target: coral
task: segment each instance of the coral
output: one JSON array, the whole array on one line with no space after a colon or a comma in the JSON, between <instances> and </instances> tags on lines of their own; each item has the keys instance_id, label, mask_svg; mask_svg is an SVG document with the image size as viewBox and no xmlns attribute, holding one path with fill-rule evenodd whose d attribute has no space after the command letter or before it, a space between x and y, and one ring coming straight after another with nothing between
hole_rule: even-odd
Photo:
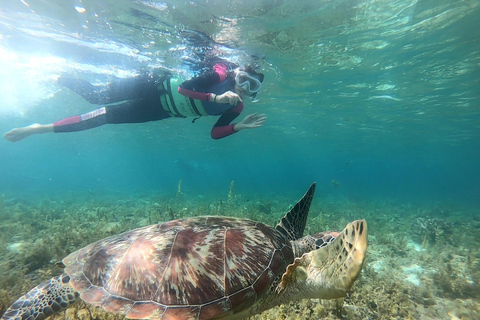
<instances>
[{"instance_id":1,"label":"coral","mask_svg":"<svg viewBox=\"0 0 480 320\"><path fill-rule=\"evenodd\" d=\"M6 294L5 290L0 290L0 317L5 313L7 306L8 302L6 298Z\"/></svg>"},{"instance_id":2,"label":"coral","mask_svg":"<svg viewBox=\"0 0 480 320\"><path fill-rule=\"evenodd\" d=\"M267 215L273 214L272 213L272 205L274 205L270 202L257 202L256 205L256 210Z\"/></svg>"},{"instance_id":3,"label":"coral","mask_svg":"<svg viewBox=\"0 0 480 320\"><path fill-rule=\"evenodd\" d=\"M230 185L227 201L229 204L233 202L235 196L234 193L234 180L232 180L230 184Z\"/></svg>"},{"instance_id":4,"label":"coral","mask_svg":"<svg viewBox=\"0 0 480 320\"><path fill-rule=\"evenodd\" d=\"M433 282L437 288L437 295L441 297L471 299L480 299L480 284L477 277L480 275L473 270L467 269L467 265L462 257L450 255L451 258L446 262L444 268L438 268L437 272L432 275ZM472 275L469 275L471 271Z\"/></svg>"},{"instance_id":5,"label":"coral","mask_svg":"<svg viewBox=\"0 0 480 320\"><path fill-rule=\"evenodd\" d=\"M432 245L439 243L445 243L451 239L451 232L453 228L453 224L448 220L442 220L434 218L430 218L418 217L412 225L412 239L419 244Z\"/></svg>"},{"instance_id":6,"label":"coral","mask_svg":"<svg viewBox=\"0 0 480 320\"><path fill-rule=\"evenodd\" d=\"M177 200L181 200L182 196L183 196L182 189L182 180L180 179L178 183L177 192L176 194Z\"/></svg>"},{"instance_id":7,"label":"coral","mask_svg":"<svg viewBox=\"0 0 480 320\"><path fill-rule=\"evenodd\" d=\"M20 257L21 265L24 265L26 269L25 272L29 273L38 269L45 267L52 262L53 258L53 253L51 249L51 245L50 241L46 241L42 239L37 239L33 244L27 245L24 253Z\"/></svg>"}]
</instances>

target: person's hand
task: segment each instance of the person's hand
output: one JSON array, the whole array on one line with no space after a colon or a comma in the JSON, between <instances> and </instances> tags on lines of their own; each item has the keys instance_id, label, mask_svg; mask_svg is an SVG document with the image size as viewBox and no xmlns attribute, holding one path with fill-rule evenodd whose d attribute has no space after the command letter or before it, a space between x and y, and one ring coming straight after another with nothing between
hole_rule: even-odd
<instances>
[{"instance_id":1,"label":"person's hand","mask_svg":"<svg viewBox=\"0 0 480 320\"><path fill-rule=\"evenodd\" d=\"M217 95L215 101L218 103L228 103L233 106L237 105L238 102L242 102L242 100L240 96L236 93L232 91L228 91L220 95Z\"/></svg>"},{"instance_id":2,"label":"person's hand","mask_svg":"<svg viewBox=\"0 0 480 320\"><path fill-rule=\"evenodd\" d=\"M237 132L244 129L251 129L259 127L263 125L263 124L266 120L266 116L265 114L261 114L259 115L255 113L247 116L240 122L236 124L235 123L234 130L237 131Z\"/></svg>"}]
</instances>

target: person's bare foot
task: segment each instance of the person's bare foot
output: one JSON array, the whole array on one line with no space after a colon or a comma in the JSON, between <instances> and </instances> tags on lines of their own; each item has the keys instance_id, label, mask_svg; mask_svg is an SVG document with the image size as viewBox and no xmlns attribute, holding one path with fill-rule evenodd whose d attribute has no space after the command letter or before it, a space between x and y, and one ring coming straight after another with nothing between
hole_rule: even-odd
<instances>
[{"instance_id":1,"label":"person's bare foot","mask_svg":"<svg viewBox=\"0 0 480 320\"><path fill-rule=\"evenodd\" d=\"M15 128L4 134L4 137L8 140L12 142L16 142L21 140L33 134L39 134L53 131L53 125L43 125L36 123L25 127Z\"/></svg>"}]
</instances>

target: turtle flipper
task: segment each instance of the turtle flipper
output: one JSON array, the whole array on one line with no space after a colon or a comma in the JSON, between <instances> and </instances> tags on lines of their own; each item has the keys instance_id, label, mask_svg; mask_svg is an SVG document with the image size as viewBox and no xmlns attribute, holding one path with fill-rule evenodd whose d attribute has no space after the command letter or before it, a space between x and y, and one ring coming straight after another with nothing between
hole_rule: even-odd
<instances>
[{"instance_id":1,"label":"turtle flipper","mask_svg":"<svg viewBox=\"0 0 480 320\"><path fill-rule=\"evenodd\" d=\"M57 312L64 310L73 304L78 299L78 293L68 284L70 279L66 274L52 279L51 279L39 285L31 290L12 304L3 315L0 320L43 320Z\"/></svg>"},{"instance_id":2,"label":"turtle flipper","mask_svg":"<svg viewBox=\"0 0 480 320\"><path fill-rule=\"evenodd\" d=\"M282 218L280 222L276 227L276 229L286 236L287 236L289 240L294 241L301 238L303 235L309 211L310 206L315 192L316 183L313 183L309 188L305 194L287 214Z\"/></svg>"},{"instance_id":3,"label":"turtle flipper","mask_svg":"<svg viewBox=\"0 0 480 320\"><path fill-rule=\"evenodd\" d=\"M282 278L282 281L279 287L279 291L283 291L289 287L297 288L301 293L303 298L312 298L331 299L344 297L350 289L361 270L365 257L367 246L367 239L368 235L367 224L365 220L358 220L348 224L333 242L321 248L305 254L301 257L295 259L294 263L290 264Z\"/></svg>"}]
</instances>

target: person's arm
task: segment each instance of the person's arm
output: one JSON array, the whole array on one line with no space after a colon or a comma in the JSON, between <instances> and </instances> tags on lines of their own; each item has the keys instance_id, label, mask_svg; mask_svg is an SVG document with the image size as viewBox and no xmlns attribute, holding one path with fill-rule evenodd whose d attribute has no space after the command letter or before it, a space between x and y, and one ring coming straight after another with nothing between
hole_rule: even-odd
<instances>
[{"instance_id":1,"label":"person's arm","mask_svg":"<svg viewBox=\"0 0 480 320\"><path fill-rule=\"evenodd\" d=\"M243 109L243 104L244 103L240 102L226 113L222 115L214 126L211 131L211 137L214 139L220 139L245 129L251 129L256 128L262 126L266 119L265 114L252 114L247 116L241 121L235 124L229 124L241 113Z\"/></svg>"},{"instance_id":2,"label":"person's arm","mask_svg":"<svg viewBox=\"0 0 480 320\"><path fill-rule=\"evenodd\" d=\"M226 77L227 69L226 65L222 64L216 64L211 72L204 74L186 81L181 84L178 88L179 93L190 98L200 100L218 102L213 99L217 96L210 93L197 92L197 90L215 85L216 84L225 81Z\"/></svg>"},{"instance_id":3,"label":"person's arm","mask_svg":"<svg viewBox=\"0 0 480 320\"><path fill-rule=\"evenodd\" d=\"M239 116L242 111L244 106L242 102L239 102L236 106L232 108L227 112L222 115L215 124L211 131L211 137L214 139L220 139L235 133L239 131L235 129L235 124L230 124L233 120Z\"/></svg>"}]
</instances>

